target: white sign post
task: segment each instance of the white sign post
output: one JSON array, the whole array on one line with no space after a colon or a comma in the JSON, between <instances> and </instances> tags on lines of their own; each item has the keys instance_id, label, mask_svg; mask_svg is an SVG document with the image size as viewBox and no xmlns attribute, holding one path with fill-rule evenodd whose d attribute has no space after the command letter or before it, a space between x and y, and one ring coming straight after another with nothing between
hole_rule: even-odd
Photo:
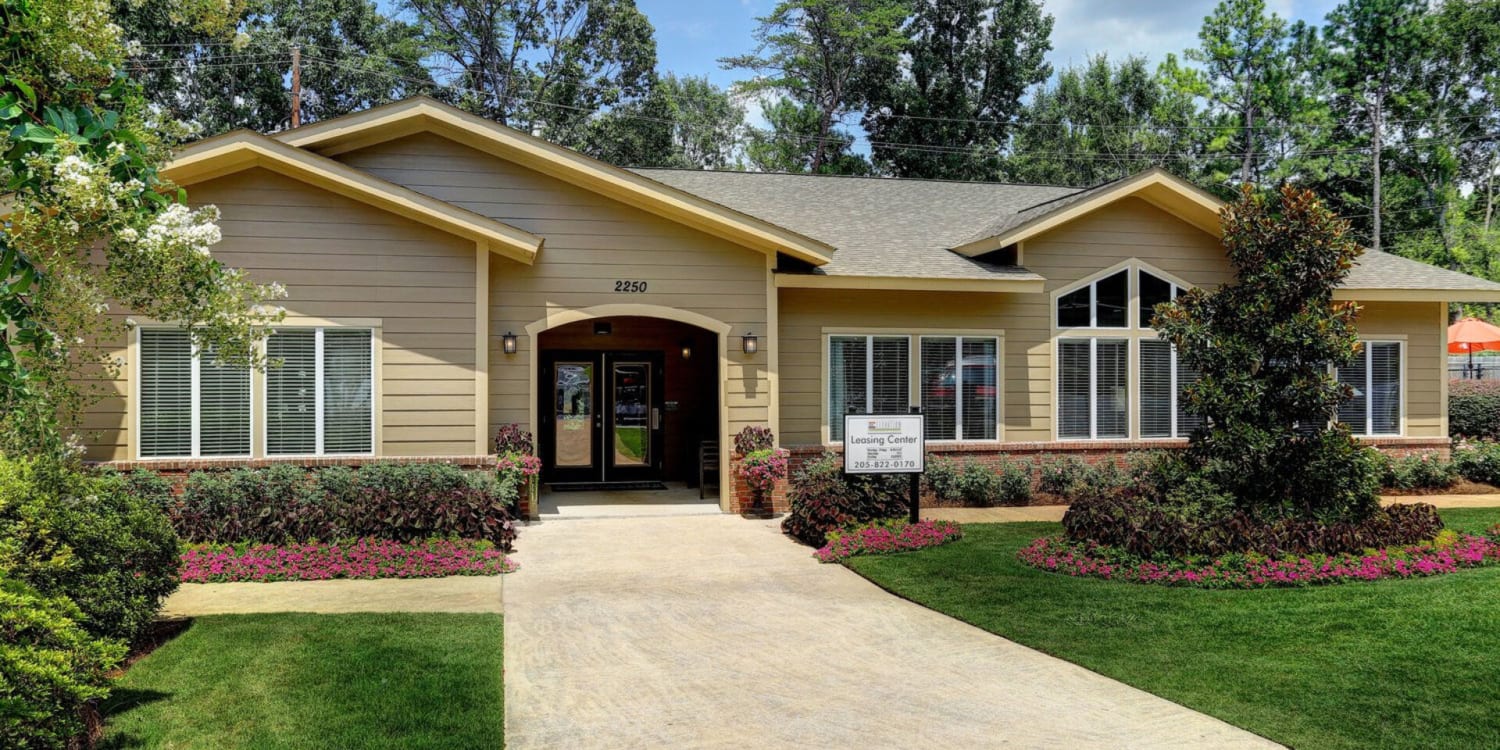
<instances>
[{"instance_id":1,"label":"white sign post","mask_svg":"<svg viewBox=\"0 0 1500 750\"><path fill-rule=\"evenodd\" d=\"M844 430L844 470L846 474L911 474L910 505L910 521L915 524L919 519L920 476L925 470L925 443L924 416L919 414L873 415L851 415L845 415Z\"/></svg>"}]
</instances>

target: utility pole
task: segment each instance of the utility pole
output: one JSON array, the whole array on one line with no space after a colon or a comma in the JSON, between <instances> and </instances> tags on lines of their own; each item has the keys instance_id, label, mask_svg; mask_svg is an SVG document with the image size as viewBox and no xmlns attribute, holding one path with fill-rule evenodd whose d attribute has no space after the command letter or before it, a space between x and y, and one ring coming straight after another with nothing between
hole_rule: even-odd
<instances>
[{"instance_id":1,"label":"utility pole","mask_svg":"<svg viewBox=\"0 0 1500 750\"><path fill-rule=\"evenodd\" d=\"M294 44L291 48L291 107L290 124L293 129L301 125L301 109L300 105L301 91L300 58L300 46Z\"/></svg>"}]
</instances>

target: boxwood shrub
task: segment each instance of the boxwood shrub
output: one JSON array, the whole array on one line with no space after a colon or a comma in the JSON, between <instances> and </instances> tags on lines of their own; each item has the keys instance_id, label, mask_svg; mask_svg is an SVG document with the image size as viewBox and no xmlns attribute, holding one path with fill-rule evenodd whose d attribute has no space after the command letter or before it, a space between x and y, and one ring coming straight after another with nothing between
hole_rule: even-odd
<instances>
[{"instance_id":1,"label":"boxwood shrub","mask_svg":"<svg viewBox=\"0 0 1500 750\"><path fill-rule=\"evenodd\" d=\"M1451 436L1475 439L1500 439L1500 380L1478 380L1456 379L1449 382L1449 427Z\"/></svg>"},{"instance_id":2,"label":"boxwood shrub","mask_svg":"<svg viewBox=\"0 0 1500 750\"><path fill-rule=\"evenodd\" d=\"M837 454L826 452L817 459L806 463L792 474L788 489L790 511L782 526L784 532L804 543L816 547L824 546L827 532L879 519L901 517L907 513L909 480L903 475L845 476Z\"/></svg>"},{"instance_id":3,"label":"boxwood shrub","mask_svg":"<svg viewBox=\"0 0 1500 750\"><path fill-rule=\"evenodd\" d=\"M1455 448L1453 452L1453 465L1458 474L1468 481L1500 486L1500 442L1490 441L1475 441Z\"/></svg>"}]
</instances>

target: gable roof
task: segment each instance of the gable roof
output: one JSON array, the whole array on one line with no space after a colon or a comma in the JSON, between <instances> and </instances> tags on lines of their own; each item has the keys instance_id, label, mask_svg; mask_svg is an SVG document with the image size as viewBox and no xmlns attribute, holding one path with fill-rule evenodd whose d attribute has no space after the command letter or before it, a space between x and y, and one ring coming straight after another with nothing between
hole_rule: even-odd
<instances>
[{"instance_id":1,"label":"gable roof","mask_svg":"<svg viewBox=\"0 0 1500 750\"><path fill-rule=\"evenodd\" d=\"M373 145L420 132L430 132L694 228L767 253L783 253L815 266L826 264L834 253L834 247L765 219L720 204L488 120L427 97L416 97L277 133L275 139L289 146L316 151L327 156Z\"/></svg>"},{"instance_id":2,"label":"gable roof","mask_svg":"<svg viewBox=\"0 0 1500 750\"><path fill-rule=\"evenodd\" d=\"M1335 293L1335 298L1368 301L1437 301L1460 302L1500 302L1500 283L1494 282L1381 251L1368 250L1358 258L1345 281Z\"/></svg>"},{"instance_id":3,"label":"gable roof","mask_svg":"<svg viewBox=\"0 0 1500 750\"><path fill-rule=\"evenodd\" d=\"M262 168L476 242L480 249L499 254L530 264L543 244L543 238L504 223L389 182L331 159L297 148L248 130L237 130L194 143L178 151L162 171L165 177L180 185L188 185L254 168Z\"/></svg>"}]
</instances>

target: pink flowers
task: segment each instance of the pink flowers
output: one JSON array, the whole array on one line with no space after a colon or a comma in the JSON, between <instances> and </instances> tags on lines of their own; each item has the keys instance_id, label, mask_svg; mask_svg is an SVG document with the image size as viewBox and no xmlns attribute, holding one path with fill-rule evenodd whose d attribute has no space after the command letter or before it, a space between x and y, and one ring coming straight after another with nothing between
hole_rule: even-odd
<instances>
[{"instance_id":1,"label":"pink flowers","mask_svg":"<svg viewBox=\"0 0 1500 750\"><path fill-rule=\"evenodd\" d=\"M1018 560L1034 567L1077 577L1091 577L1132 582L1219 588L1253 588L1303 586L1354 581L1439 575L1463 569L1500 563L1500 542L1490 538L1443 531L1434 540L1420 544L1352 554L1289 556L1274 559L1255 554L1227 555L1218 558L1162 562L1144 560L1092 543L1070 542L1059 537L1037 539L1017 553Z\"/></svg>"},{"instance_id":2,"label":"pink flowers","mask_svg":"<svg viewBox=\"0 0 1500 750\"><path fill-rule=\"evenodd\" d=\"M776 482L786 477L790 452L783 449L763 449L745 455L739 468L740 476L745 480L751 491L762 498L773 490Z\"/></svg>"},{"instance_id":3,"label":"pink flowers","mask_svg":"<svg viewBox=\"0 0 1500 750\"><path fill-rule=\"evenodd\" d=\"M813 554L822 562L838 562L857 555L902 552L937 546L962 539L963 533L958 524L946 521L923 521L914 524L898 521L879 521L842 532L831 532L828 536L828 543Z\"/></svg>"},{"instance_id":4,"label":"pink flowers","mask_svg":"<svg viewBox=\"0 0 1500 750\"><path fill-rule=\"evenodd\" d=\"M464 540L435 540L407 543L366 538L344 543L307 543L278 546L266 544L238 547L227 545L196 545L181 555L181 580L188 583L255 582L338 579L421 578L460 575L491 575L513 572L518 566L488 542Z\"/></svg>"}]
</instances>

